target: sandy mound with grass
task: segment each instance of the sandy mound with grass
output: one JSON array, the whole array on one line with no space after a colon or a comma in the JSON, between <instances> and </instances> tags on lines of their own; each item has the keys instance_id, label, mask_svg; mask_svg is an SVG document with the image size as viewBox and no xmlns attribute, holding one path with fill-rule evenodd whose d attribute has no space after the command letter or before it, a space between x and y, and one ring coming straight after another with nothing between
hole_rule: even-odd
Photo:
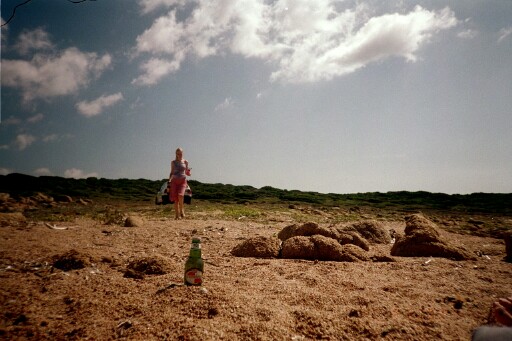
<instances>
[{"instance_id":1,"label":"sandy mound with grass","mask_svg":"<svg viewBox=\"0 0 512 341\"><path fill-rule=\"evenodd\" d=\"M281 242L278 238L270 237L257 236L246 240L233 248L231 254L238 257L246 257L269 258L275 258L279 257L281 248Z\"/></svg>"},{"instance_id":2,"label":"sandy mound with grass","mask_svg":"<svg viewBox=\"0 0 512 341\"><path fill-rule=\"evenodd\" d=\"M391 241L391 237L389 231L385 228L383 223L375 220L368 220L364 221L359 221L351 224L344 228L349 231L353 230L357 232L370 243L379 244L389 244Z\"/></svg>"},{"instance_id":3,"label":"sandy mound with grass","mask_svg":"<svg viewBox=\"0 0 512 341\"><path fill-rule=\"evenodd\" d=\"M399 237L391 249L391 255L395 256L412 257L440 257L458 260L474 260L476 257L467 250L460 246L457 246L441 238L440 234L436 225L421 214L410 215L405 218L406 226L404 231L405 237Z\"/></svg>"},{"instance_id":4,"label":"sandy mound with grass","mask_svg":"<svg viewBox=\"0 0 512 341\"><path fill-rule=\"evenodd\" d=\"M327 261L337 261L341 262L346 261L350 262L364 260L369 260L369 258L361 248L350 244L343 246L336 240L322 235L314 235L309 237L305 236L298 236L287 239L283 242L282 253L282 258Z\"/></svg>"}]
</instances>

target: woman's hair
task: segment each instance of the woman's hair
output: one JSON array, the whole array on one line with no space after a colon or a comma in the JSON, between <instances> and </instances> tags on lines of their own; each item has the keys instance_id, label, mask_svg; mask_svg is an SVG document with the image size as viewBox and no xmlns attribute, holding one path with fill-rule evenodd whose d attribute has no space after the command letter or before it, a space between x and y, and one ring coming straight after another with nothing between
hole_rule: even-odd
<instances>
[{"instance_id":1,"label":"woman's hair","mask_svg":"<svg viewBox=\"0 0 512 341\"><path fill-rule=\"evenodd\" d=\"M179 146L176 150L177 153L179 151L183 153L183 149L180 147Z\"/></svg>"}]
</instances>

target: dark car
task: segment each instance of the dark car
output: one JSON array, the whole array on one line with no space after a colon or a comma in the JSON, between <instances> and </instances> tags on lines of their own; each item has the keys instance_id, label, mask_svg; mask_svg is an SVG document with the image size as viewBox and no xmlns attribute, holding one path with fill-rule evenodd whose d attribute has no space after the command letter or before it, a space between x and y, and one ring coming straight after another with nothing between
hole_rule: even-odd
<instances>
[{"instance_id":1,"label":"dark car","mask_svg":"<svg viewBox=\"0 0 512 341\"><path fill-rule=\"evenodd\" d=\"M155 199L155 204L158 205L173 204L174 202L170 200L169 195L169 191L168 182L164 182L161 187L159 191L157 193ZM192 191L189 185L187 185L185 192L184 199L184 203L189 204L191 204L192 196Z\"/></svg>"}]
</instances>

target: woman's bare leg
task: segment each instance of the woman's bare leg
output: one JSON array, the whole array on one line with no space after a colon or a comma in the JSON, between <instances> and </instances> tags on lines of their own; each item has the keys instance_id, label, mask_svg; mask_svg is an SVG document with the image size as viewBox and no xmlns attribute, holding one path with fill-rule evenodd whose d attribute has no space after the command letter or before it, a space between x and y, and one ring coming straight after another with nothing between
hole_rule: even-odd
<instances>
[{"instance_id":1,"label":"woman's bare leg","mask_svg":"<svg viewBox=\"0 0 512 341\"><path fill-rule=\"evenodd\" d=\"M174 203L175 216L175 220L179 219L180 218L179 201L180 200L175 200Z\"/></svg>"},{"instance_id":2,"label":"woman's bare leg","mask_svg":"<svg viewBox=\"0 0 512 341\"><path fill-rule=\"evenodd\" d=\"M184 196L179 196L179 204L180 208L179 206L180 217L183 218L185 217L184 210Z\"/></svg>"}]
</instances>

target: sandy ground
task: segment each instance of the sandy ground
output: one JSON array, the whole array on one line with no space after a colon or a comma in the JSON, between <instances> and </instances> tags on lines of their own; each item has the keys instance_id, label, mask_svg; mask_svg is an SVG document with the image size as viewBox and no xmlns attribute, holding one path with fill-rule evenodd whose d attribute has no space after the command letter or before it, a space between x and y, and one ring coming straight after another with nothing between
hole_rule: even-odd
<instances>
[{"instance_id":1,"label":"sandy ground","mask_svg":"<svg viewBox=\"0 0 512 341\"><path fill-rule=\"evenodd\" d=\"M504 261L505 251L504 240L451 233L439 228L443 238L464 247L479 256L475 261L457 261L441 258L415 257L394 257L396 262L340 262L274 259L240 258L231 255L231 250L245 239L256 236L275 236L284 227L294 222L293 214L267 212L264 219L232 218L197 208L180 221L154 213L164 208L139 209L137 214L144 219L141 227L109 225L90 217L78 216L70 221L50 222L53 227L68 227L64 230L51 229L45 221L29 221L25 224L0 227L0 339L79 339L102 340L116 339L139 340L346 340L470 340L472 329L486 323L490 306L498 297L512 296L512 264ZM200 236L206 264L203 287L183 287L183 271L192 236ZM154 259L163 269L163 274L147 274L143 276L126 276L130 264ZM75 258L84 261L83 268L65 271L56 268L56 259L65 260L71 250L76 251ZM403 216L384 220L386 229L404 230ZM390 245L372 245L369 254L390 255Z\"/></svg>"}]
</instances>

